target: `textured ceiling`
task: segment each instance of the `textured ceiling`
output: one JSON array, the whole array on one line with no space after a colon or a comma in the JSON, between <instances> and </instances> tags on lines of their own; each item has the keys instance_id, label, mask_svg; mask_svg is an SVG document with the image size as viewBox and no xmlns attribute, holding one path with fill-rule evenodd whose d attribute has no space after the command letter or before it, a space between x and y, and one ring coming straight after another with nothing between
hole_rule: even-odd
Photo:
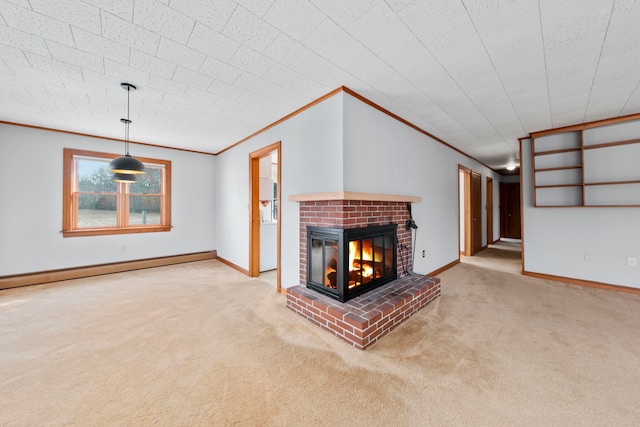
<instances>
[{"instance_id":1,"label":"textured ceiling","mask_svg":"<svg viewBox=\"0 0 640 427\"><path fill-rule=\"evenodd\" d=\"M139 87L131 96L131 140L216 153L338 87L346 86L497 170L516 158L517 140L530 132L640 112L640 2L633 0L309 0L0 0L0 120L118 138L122 138L125 130L119 119L126 115L126 95L119 83L127 81Z\"/></svg>"}]
</instances>

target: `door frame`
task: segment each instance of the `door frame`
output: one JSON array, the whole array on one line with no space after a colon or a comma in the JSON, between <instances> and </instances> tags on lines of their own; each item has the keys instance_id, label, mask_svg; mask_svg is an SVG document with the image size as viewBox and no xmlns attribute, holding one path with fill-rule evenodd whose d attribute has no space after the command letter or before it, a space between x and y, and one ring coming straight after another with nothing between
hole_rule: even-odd
<instances>
[{"instance_id":1,"label":"door frame","mask_svg":"<svg viewBox=\"0 0 640 427\"><path fill-rule=\"evenodd\" d=\"M462 218L464 221L464 251L459 250L460 255L471 256L482 249L482 174L469 168L459 164L458 167L458 187L457 191L458 195L458 245L460 245L460 234L461 236L460 224ZM461 212L460 201L461 196L460 191L460 174L462 171L464 178L463 196L464 198L464 212ZM475 202L479 207L479 211L480 221L472 221L473 209L472 202ZM476 195L472 188L472 176L477 176L480 183L480 189ZM474 233L481 243L475 252L473 250L473 241Z\"/></svg>"},{"instance_id":2,"label":"door frame","mask_svg":"<svg viewBox=\"0 0 640 427\"><path fill-rule=\"evenodd\" d=\"M250 199L249 208L249 277L258 277L260 273L260 237L259 184L259 163L260 159L271 155L273 151L277 151L277 160L278 164L277 177L277 190L276 194L277 206L277 258L276 269L277 273L276 286L277 292L281 292L281 214L282 210L281 197L281 172L282 168L281 157L281 140L270 145L250 153L249 156L249 189Z\"/></svg>"},{"instance_id":3,"label":"door frame","mask_svg":"<svg viewBox=\"0 0 640 427\"><path fill-rule=\"evenodd\" d=\"M470 199L472 220L471 223L470 235L471 241L471 248L470 253L473 255L479 252L483 249L482 240L482 215L483 211L482 206L482 174L472 170L471 173ZM478 218L473 218L474 212L478 214Z\"/></svg>"},{"instance_id":4,"label":"door frame","mask_svg":"<svg viewBox=\"0 0 640 427\"><path fill-rule=\"evenodd\" d=\"M487 246L494 242L493 235L493 178L486 176L486 214L487 222L486 226L487 234Z\"/></svg>"},{"instance_id":5,"label":"door frame","mask_svg":"<svg viewBox=\"0 0 640 427\"><path fill-rule=\"evenodd\" d=\"M471 235L470 231L471 227L471 207L470 198L471 176L471 169L461 165L458 165L458 186L457 190L458 194L458 237L459 253L465 256L470 256L471 250ZM461 200L460 189L460 174L463 173L463 184L464 211L461 213L460 198ZM461 251L460 245L461 235L460 224L464 219L464 251Z\"/></svg>"}]
</instances>

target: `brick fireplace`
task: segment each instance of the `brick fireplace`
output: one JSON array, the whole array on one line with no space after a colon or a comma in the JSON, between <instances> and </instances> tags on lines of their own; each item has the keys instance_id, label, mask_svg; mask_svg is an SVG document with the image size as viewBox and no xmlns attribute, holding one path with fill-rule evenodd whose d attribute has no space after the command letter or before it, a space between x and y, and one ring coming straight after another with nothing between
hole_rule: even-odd
<instances>
[{"instance_id":1,"label":"brick fireplace","mask_svg":"<svg viewBox=\"0 0 640 427\"><path fill-rule=\"evenodd\" d=\"M316 200L306 201L302 200L300 204L300 283L307 283L307 227L320 227L350 229L371 226L381 226L391 224L397 224L398 250L397 277L401 276L407 271L412 270L411 258L412 248L411 230L406 230L405 223L410 217L406 201L370 200Z\"/></svg>"},{"instance_id":2,"label":"brick fireplace","mask_svg":"<svg viewBox=\"0 0 640 427\"><path fill-rule=\"evenodd\" d=\"M412 229L405 226L411 218L408 204L421 201L419 197L362 193L338 192L295 196L291 196L290 200L300 202L300 281L302 285L289 288L287 295L287 306L310 321L360 349L364 349L378 340L413 314L440 295L440 281L436 278L412 274ZM309 252L307 237L309 229L321 228L347 230L390 226L397 230L397 257L396 261L397 279L354 297L345 302L340 302L328 292L317 292L308 280Z\"/></svg>"}]
</instances>

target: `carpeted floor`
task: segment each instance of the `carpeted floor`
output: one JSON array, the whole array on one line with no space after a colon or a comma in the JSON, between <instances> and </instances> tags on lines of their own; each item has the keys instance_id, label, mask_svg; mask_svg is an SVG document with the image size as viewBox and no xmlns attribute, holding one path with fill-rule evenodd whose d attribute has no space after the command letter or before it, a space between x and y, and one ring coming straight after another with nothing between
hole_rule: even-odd
<instances>
[{"instance_id":1,"label":"carpeted floor","mask_svg":"<svg viewBox=\"0 0 640 427\"><path fill-rule=\"evenodd\" d=\"M486 248L473 256L461 256L461 262L478 266L487 269L517 274L521 274L522 269L521 241L505 241L501 240L490 245Z\"/></svg>"},{"instance_id":2,"label":"carpeted floor","mask_svg":"<svg viewBox=\"0 0 640 427\"><path fill-rule=\"evenodd\" d=\"M265 282L247 277L215 260L0 291L0 426L92 425L243 426L424 426L429 425L540 426L555 425L640 426L640 333L640 296L555 283L463 263L441 274L442 296L366 351L358 351L285 308L285 298Z\"/></svg>"}]
</instances>

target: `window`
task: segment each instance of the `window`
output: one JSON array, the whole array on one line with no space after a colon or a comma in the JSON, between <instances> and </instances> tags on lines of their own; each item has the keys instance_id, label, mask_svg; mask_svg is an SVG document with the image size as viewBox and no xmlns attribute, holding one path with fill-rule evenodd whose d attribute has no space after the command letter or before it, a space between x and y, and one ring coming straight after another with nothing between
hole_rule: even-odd
<instances>
[{"instance_id":1,"label":"window","mask_svg":"<svg viewBox=\"0 0 640 427\"><path fill-rule=\"evenodd\" d=\"M63 237L169 231L171 227L170 216L171 161L136 157L145 164L146 174L138 176L138 182L133 184L111 182L112 175L108 170L108 163L119 155L71 149L64 149Z\"/></svg>"}]
</instances>

